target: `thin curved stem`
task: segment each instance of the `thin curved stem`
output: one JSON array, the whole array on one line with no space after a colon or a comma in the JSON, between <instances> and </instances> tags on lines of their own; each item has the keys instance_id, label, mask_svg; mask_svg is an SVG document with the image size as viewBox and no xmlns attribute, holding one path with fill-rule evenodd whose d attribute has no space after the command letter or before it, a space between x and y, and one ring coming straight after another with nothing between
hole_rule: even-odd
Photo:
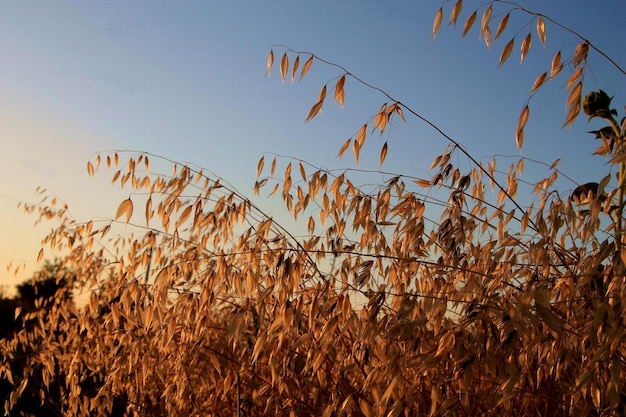
<instances>
[{"instance_id":1,"label":"thin curved stem","mask_svg":"<svg viewBox=\"0 0 626 417\"><path fill-rule=\"evenodd\" d=\"M504 0L493 0L494 3L498 3L507 4L513 6L517 9L534 16L540 16L551 23L569 33L577 37L581 40L585 42L588 46L594 50L607 60L612 65L619 71L626 76L626 70L623 68L616 62L607 54L600 49L588 39L576 31L547 16L543 14L531 11L527 9L515 2Z\"/></svg>"}]
</instances>

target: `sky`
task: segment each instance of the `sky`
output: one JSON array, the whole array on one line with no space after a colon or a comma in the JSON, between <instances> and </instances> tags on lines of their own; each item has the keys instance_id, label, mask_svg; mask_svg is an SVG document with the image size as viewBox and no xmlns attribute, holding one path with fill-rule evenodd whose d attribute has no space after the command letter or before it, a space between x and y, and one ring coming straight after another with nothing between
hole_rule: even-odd
<instances>
[{"instance_id":1,"label":"sky","mask_svg":"<svg viewBox=\"0 0 626 417\"><path fill-rule=\"evenodd\" d=\"M34 225L35 218L16 209L18 202L38 202L34 191L39 185L68 204L76 219L109 219L129 192L110 185L110 172L102 171L91 179L85 166L99 152L114 150L144 151L211 169L251 198L259 157L272 153L300 158L318 166L354 168L353 158L335 159L340 146L387 101L381 94L348 78L344 109L328 99L321 114L307 124L303 123L323 84L333 83L342 70L316 62L302 82L281 82L277 67L265 78L267 55L271 48L279 59L286 47L311 53L345 68L369 84L382 89L443 129L479 160L487 162L495 155L519 157L514 138L519 112L526 105L534 78L547 69L556 50L569 55L580 40L547 21L547 46L544 50L537 38L531 18L520 13L513 14L508 29L490 50L477 38L480 19L464 39L460 36L464 20L482 3L465 0L458 27L446 26L453 2L443 3L446 18L436 38L431 40L433 18L442 2L405 0L281 1L106 1L0 1L0 285L11 286L33 274L41 239L55 224ZM564 179L556 185L565 191L579 183L598 180L609 172L605 160L591 156L597 145L586 132L601 125L582 116L571 129L564 128L567 67L563 75L533 96L522 155L549 164L560 157ZM626 1L606 0L596 7L583 0L527 1L519 2L529 10L538 11L585 36L626 69ZM444 149L446 141L418 119L408 118L407 123L396 123L381 136L373 133L365 146L359 168L376 169L380 145L386 140L390 147L384 171L429 178L428 170L433 158ZM593 51L584 92L601 88L613 95L615 107L621 112L626 101L626 77ZM518 34L512 57L498 69L498 59L506 41ZM527 58L520 66L519 45L529 29L535 38ZM527 163L528 179L545 175L546 166ZM263 207L280 212L280 201L261 198ZM502 4L494 10L493 31L507 6ZM8 264L26 268L16 277L5 270Z\"/></svg>"}]
</instances>

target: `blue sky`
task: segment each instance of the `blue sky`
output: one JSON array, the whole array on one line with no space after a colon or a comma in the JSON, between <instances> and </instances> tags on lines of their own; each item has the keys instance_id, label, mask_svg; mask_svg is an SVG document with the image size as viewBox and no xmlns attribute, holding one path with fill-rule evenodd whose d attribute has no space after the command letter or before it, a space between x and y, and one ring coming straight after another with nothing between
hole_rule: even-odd
<instances>
[{"instance_id":1,"label":"blue sky","mask_svg":"<svg viewBox=\"0 0 626 417\"><path fill-rule=\"evenodd\" d=\"M514 138L517 120L535 76L548 69L553 55L559 48L570 54L578 40L547 22L547 49L541 46L528 16L514 14L507 30L490 51L478 39L478 22L464 40L459 37L464 19L481 3L466 1L458 28L445 26L453 3L445 3L446 18L436 40L431 40L433 18L441 1L218 1L92 1L4 1L0 3L0 136L0 284L10 285L16 282L3 268L10 262L34 268L40 240L53 224L33 228L34 217L26 216L14 208L18 201L36 201L33 190L42 185L67 202L78 219L111 217L128 192L108 185L110 177L105 171L90 179L84 165L98 150L129 149L152 152L179 161L187 161L212 170L251 196L257 161L266 151L292 156L326 167L354 167L353 158L334 159L339 147L385 102L385 98L349 79L346 83L346 104L343 110L329 100L320 115L308 124L303 123L321 87L341 73L316 62L302 83L282 84L276 67L269 78L264 78L267 53L274 44L310 52L341 65L365 81L383 89L440 127L482 161L493 155L519 155ZM523 155L549 163L560 157L563 172L579 183L600 179L608 172L603 160L590 157L596 145L586 131L599 126L581 117L572 129L560 129L565 116L565 74L541 90L532 100ZM621 0L607 0L595 8L580 0L547 2L532 0L519 2L529 9L541 12L578 31L626 68L626 3ZM385 170L427 178L431 159L443 149L446 141L419 121L410 118L406 124L396 124L381 137L372 134L359 167L375 169L381 142L387 139L390 148ZM626 101L626 78L593 52L585 91L601 88L616 96L614 103L619 110ZM519 43L530 28L535 38L526 62L519 66ZM498 59L503 45L519 31L518 40L511 58L498 70ZM543 176L545 168L527 164L529 178ZM494 12L494 29L502 15L502 6ZM565 181L558 183L563 190L574 188L575 184ZM273 46L278 58L285 49ZM279 201L263 203L272 209Z\"/></svg>"}]
</instances>

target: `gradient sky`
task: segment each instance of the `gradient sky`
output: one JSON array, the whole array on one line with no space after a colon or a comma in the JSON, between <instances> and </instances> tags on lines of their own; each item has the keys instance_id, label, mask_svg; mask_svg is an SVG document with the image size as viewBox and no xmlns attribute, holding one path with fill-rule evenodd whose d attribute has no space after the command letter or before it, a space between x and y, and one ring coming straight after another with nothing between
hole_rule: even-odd
<instances>
[{"instance_id":1,"label":"gradient sky","mask_svg":"<svg viewBox=\"0 0 626 417\"><path fill-rule=\"evenodd\" d=\"M68 203L76 219L112 218L119 203L129 193L108 185L110 176L105 170L90 179L84 166L96 152L117 149L146 151L209 168L251 196L257 161L266 151L293 156L326 167L354 167L353 158L334 159L339 148L386 100L380 95L348 79L344 110L328 99L321 114L309 124L302 124L321 87L341 74L336 69L316 63L302 83L282 84L276 67L269 78L264 78L266 57L272 45L287 45L341 65L365 81L383 89L439 126L481 161L496 155L520 156L513 140L517 119L535 77L549 68L553 54L562 47L564 56L571 54L578 40L547 22L547 49L542 48L527 15L514 14L507 30L490 51L478 39L479 20L464 40L459 37L464 20L479 3L466 0L458 28L445 27L453 3L445 3L445 21L436 39L431 41L432 21L441 1L392 0L248 1L213 2L203 1L0 1L0 285L10 285L29 276L34 267L40 240L54 224L33 227L34 218L15 209L18 201L35 202L34 188L43 186ZM561 157L561 170L577 183L601 179L606 173L605 160L589 157L597 145L585 131L599 126L582 116L572 129L560 129L565 116L565 74L533 97L523 155L549 163ZM626 68L626 1L606 0L593 7L591 1L571 0L545 1L533 0L519 2L531 10L540 11L584 35ZM384 170L425 177L433 157L445 147L444 139L415 119L395 125L383 135L371 135L359 167L375 169L381 142L388 139L390 148ZM585 92L601 87L615 97L614 103L619 110L626 101L626 77L593 52ZM502 46L519 31L513 56L499 69L497 64ZM519 44L530 28L535 38L527 60L519 66ZM4 270L7 263L26 264L27 272L15 279ZM546 167L527 165L530 177L543 175ZM562 191L576 187L573 181L559 181ZM502 7L494 12L494 29L501 17ZM274 46L278 58L285 49Z\"/></svg>"}]
</instances>

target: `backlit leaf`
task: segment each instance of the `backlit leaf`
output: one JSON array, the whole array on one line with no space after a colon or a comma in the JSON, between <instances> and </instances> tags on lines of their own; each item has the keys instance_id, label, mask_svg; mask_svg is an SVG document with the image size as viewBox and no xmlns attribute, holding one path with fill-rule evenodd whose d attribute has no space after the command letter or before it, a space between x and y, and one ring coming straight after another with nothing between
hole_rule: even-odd
<instances>
[{"instance_id":1,"label":"backlit leaf","mask_svg":"<svg viewBox=\"0 0 626 417\"><path fill-rule=\"evenodd\" d=\"M591 387L591 393L592 401L597 410L598 409L599 409L601 405L601 394L600 390L596 384L592 384Z\"/></svg>"},{"instance_id":2,"label":"backlit leaf","mask_svg":"<svg viewBox=\"0 0 626 417\"><path fill-rule=\"evenodd\" d=\"M119 206L116 213L115 220L124 215L126 223L128 223L132 215L133 209L133 204L132 200L129 198L125 200L119 205Z\"/></svg>"},{"instance_id":3,"label":"backlit leaf","mask_svg":"<svg viewBox=\"0 0 626 417\"><path fill-rule=\"evenodd\" d=\"M186 221L190 217L193 207L192 205L188 205L183 211L176 223L175 228L177 228Z\"/></svg>"},{"instance_id":4,"label":"backlit leaf","mask_svg":"<svg viewBox=\"0 0 626 417\"><path fill-rule=\"evenodd\" d=\"M266 178L265 178L260 181L256 181L254 187L254 195L257 196L259 195L260 189L262 187L267 183L268 179Z\"/></svg>"},{"instance_id":5,"label":"backlit leaf","mask_svg":"<svg viewBox=\"0 0 626 417\"><path fill-rule=\"evenodd\" d=\"M44 250L45 249L41 248L38 254L37 259L37 263L41 262L42 258L43 259L44 254Z\"/></svg>"},{"instance_id":6,"label":"backlit leaf","mask_svg":"<svg viewBox=\"0 0 626 417\"><path fill-rule=\"evenodd\" d=\"M283 84L287 75L288 71L289 62L287 53L285 52L282 57L280 67L280 72Z\"/></svg>"},{"instance_id":7,"label":"backlit leaf","mask_svg":"<svg viewBox=\"0 0 626 417\"><path fill-rule=\"evenodd\" d=\"M355 140L353 143L353 152L355 160L356 165L358 165L359 158L361 146L358 142L358 141Z\"/></svg>"},{"instance_id":8,"label":"backlit leaf","mask_svg":"<svg viewBox=\"0 0 626 417\"><path fill-rule=\"evenodd\" d=\"M403 112L402 107L398 104L396 104L394 108L394 110L400 117L402 121L406 122Z\"/></svg>"},{"instance_id":9,"label":"backlit leaf","mask_svg":"<svg viewBox=\"0 0 626 417\"><path fill-rule=\"evenodd\" d=\"M451 23L455 25L456 27L456 22L462 10L462 0L457 0L457 1L454 6L451 13L450 18L449 24Z\"/></svg>"},{"instance_id":10,"label":"backlit leaf","mask_svg":"<svg viewBox=\"0 0 626 417\"><path fill-rule=\"evenodd\" d=\"M522 216L522 218L520 224L521 229L521 233L524 234L527 228L529 222L530 216L529 218L529 213L527 210Z\"/></svg>"},{"instance_id":11,"label":"backlit leaf","mask_svg":"<svg viewBox=\"0 0 626 417\"><path fill-rule=\"evenodd\" d=\"M342 108L344 105L344 93L345 75L344 75L340 77L335 86L335 91L334 98Z\"/></svg>"},{"instance_id":12,"label":"backlit leaf","mask_svg":"<svg viewBox=\"0 0 626 417\"><path fill-rule=\"evenodd\" d=\"M577 45L574 55L572 59L574 66L578 66L582 64L582 63L586 61L589 47L588 43L584 42Z\"/></svg>"},{"instance_id":13,"label":"backlit leaf","mask_svg":"<svg viewBox=\"0 0 626 417\"><path fill-rule=\"evenodd\" d=\"M318 114L322 107L323 103L324 102L320 101L313 105L309 112L309 113L304 123L307 123L312 119Z\"/></svg>"},{"instance_id":14,"label":"backlit leaf","mask_svg":"<svg viewBox=\"0 0 626 417\"><path fill-rule=\"evenodd\" d=\"M269 195L271 197L273 197L276 193L279 187L279 185L280 184L276 183L273 188Z\"/></svg>"},{"instance_id":15,"label":"backlit leaf","mask_svg":"<svg viewBox=\"0 0 626 417\"><path fill-rule=\"evenodd\" d=\"M538 76L533 84L533 85L530 92L532 93L542 86L547 78L547 72L544 72Z\"/></svg>"},{"instance_id":16,"label":"backlit leaf","mask_svg":"<svg viewBox=\"0 0 626 417\"><path fill-rule=\"evenodd\" d=\"M265 333L261 333L256 342L254 346L253 352L252 355L252 363L256 362L256 361L259 357L262 351L266 349L267 334Z\"/></svg>"},{"instance_id":17,"label":"backlit leaf","mask_svg":"<svg viewBox=\"0 0 626 417\"><path fill-rule=\"evenodd\" d=\"M91 162L88 162L87 165L87 170L90 176L93 177L94 175L94 168Z\"/></svg>"},{"instance_id":18,"label":"backlit leaf","mask_svg":"<svg viewBox=\"0 0 626 417\"><path fill-rule=\"evenodd\" d=\"M431 409L430 407L429 417L434 416L436 413L438 405L441 400L441 394L439 388L434 384L432 384L431 391L431 395L430 399L431 403Z\"/></svg>"},{"instance_id":19,"label":"backlit leaf","mask_svg":"<svg viewBox=\"0 0 626 417\"><path fill-rule=\"evenodd\" d=\"M313 62L314 57L311 55L308 60L307 60L303 66L300 76L300 81L303 78L310 68Z\"/></svg>"},{"instance_id":20,"label":"backlit leaf","mask_svg":"<svg viewBox=\"0 0 626 417\"><path fill-rule=\"evenodd\" d=\"M152 203L152 198L151 196L147 199L145 207L145 213L146 225L148 228L149 224L149 223L153 216Z\"/></svg>"},{"instance_id":21,"label":"backlit leaf","mask_svg":"<svg viewBox=\"0 0 626 417\"><path fill-rule=\"evenodd\" d=\"M434 169L433 168L439 164L442 159L442 155L438 155L433 161L429 169L430 170Z\"/></svg>"},{"instance_id":22,"label":"backlit leaf","mask_svg":"<svg viewBox=\"0 0 626 417\"><path fill-rule=\"evenodd\" d=\"M483 12L481 23L481 31L484 31L487 27L488 29L491 20L492 14L492 5L490 4L488 8Z\"/></svg>"},{"instance_id":23,"label":"backlit leaf","mask_svg":"<svg viewBox=\"0 0 626 417\"><path fill-rule=\"evenodd\" d=\"M450 347L454 345L455 341L455 336L453 332L448 332L443 335L439 340L438 348L435 354L435 356L440 356L444 354L448 351Z\"/></svg>"},{"instance_id":24,"label":"backlit leaf","mask_svg":"<svg viewBox=\"0 0 626 417\"><path fill-rule=\"evenodd\" d=\"M290 163L286 166L284 174L284 181L288 181L287 180L291 175L292 168L292 164Z\"/></svg>"},{"instance_id":25,"label":"backlit leaf","mask_svg":"<svg viewBox=\"0 0 626 417\"><path fill-rule=\"evenodd\" d=\"M573 96L571 93L568 99L568 103L571 103L569 107L568 112L563 127L572 125L579 114L581 109L581 103L580 105L581 100L580 96Z\"/></svg>"},{"instance_id":26,"label":"backlit leaf","mask_svg":"<svg viewBox=\"0 0 626 417\"><path fill-rule=\"evenodd\" d=\"M544 48L546 47L546 37L545 24L543 19L541 15L539 15L537 19L536 28L538 36Z\"/></svg>"},{"instance_id":27,"label":"backlit leaf","mask_svg":"<svg viewBox=\"0 0 626 417\"><path fill-rule=\"evenodd\" d=\"M463 28L462 37L466 37L465 36L469 31L475 22L477 16L477 12L475 10L468 18L465 23Z\"/></svg>"},{"instance_id":28,"label":"backlit leaf","mask_svg":"<svg viewBox=\"0 0 626 417\"><path fill-rule=\"evenodd\" d=\"M320 91L320 92L318 96L318 102L323 102L325 99L327 90L327 86L325 84Z\"/></svg>"},{"instance_id":29,"label":"backlit leaf","mask_svg":"<svg viewBox=\"0 0 626 417\"><path fill-rule=\"evenodd\" d=\"M257 168L257 178L259 177L262 172L264 165L264 157L261 157L258 163Z\"/></svg>"},{"instance_id":30,"label":"backlit leaf","mask_svg":"<svg viewBox=\"0 0 626 417\"><path fill-rule=\"evenodd\" d=\"M273 50L270 50L267 60L267 68L265 76L269 76L270 74L271 68L273 65L274 59L274 55Z\"/></svg>"},{"instance_id":31,"label":"backlit leaf","mask_svg":"<svg viewBox=\"0 0 626 417\"><path fill-rule=\"evenodd\" d=\"M500 22L496 31L496 34L494 40L495 41L498 39L505 29L508 23L510 15L510 13L507 13Z\"/></svg>"},{"instance_id":32,"label":"backlit leaf","mask_svg":"<svg viewBox=\"0 0 626 417\"><path fill-rule=\"evenodd\" d=\"M361 411L365 417L369 417L373 416L373 411L369 403L364 398L360 398L362 399L359 399L359 407Z\"/></svg>"},{"instance_id":33,"label":"backlit leaf","mask_svg":"<svg viewBox=\"0 0 626 417\"><path fill-rule=\"evenodd\" d=\"M560 63L561 57L561 51L559 50L555 55L553 58L551 65L551 72L550 77L553 78L561 71L562 67Z\"/></svg>"},{"instance_id":34,"label":"backlit leaf","mask_svg":"<svg viewBox=\"0 0 626 417\"><path fill-rule=\"evenodd\" d=\"M299 163L299 171L303 180L306 181L307 179L306 173L304 167L302 163Z\"/></svg>"},{"instance_id":35,"label":"backlit leaf","mask_svg":"<svg viewBox=\"0 0 626 417\"><path fill-rule=\"evenodd\" d=\"M499 67L503 65L503 64L510 56L514 46L514 39L516 38L512 38L506 45L502 51L499 62Z\"/></svg>"},{"instance_id":36,"label":"backlit leaf","mask_svg":"<svg viewBox=\"0 0 626 417\"><path fill-rule=\"evenodd\" d=\"M430 180L422 179L417 179L413 181L420 187L426 188L431 186L431 182Z\"/></svg>"},{"instance_id":37,"label":"backlit leaf","mask_svg":"<svg viewBox=\"0 0 626 417\"><path fill-rule=\"evenodd\" d=\"M550 169L554 169L555 167L559 165L560 161L560 158L557 159L551 164Z\"/></svg>"},{"instance_id":38,"label":"backlit leaf","mask_svg":"<svg viewBox=\"0 0 626 417\"><path fill-rule=\"evenodd\" d=\"M579 81L572 89L568 97L568 105L570 106L574 104L579 101L581 96L582 90L582 82Z\"/></svg>"},{"instance_id":39,"label":"backlit leaf","mask_svg":"<svg viewBox=\"0 0 626 417\"><path fill-rule=\"evenodd\" d=\"M299 55L297 55L293 65L292 73L291 78L291 83L293 84L295 77L297 71L299 67L299 63L300 59L299 60Z\"/></svg>"},{"instance_id":40,"label":"backlit leaf","mask_svg":"<svg viewBox=\"0 0 626 417\"><path fill-rule=\"evenodd\" d=\"M346 140L340 149L337 155L337 158L341 158L350 145L352 141L352 138L350 138Z\"/></svg>"},{"instance_id":41,"label":"backlit leaf","mask_svg":"<svg viewBox=\"0 0 626 417\"><path fill-rule=\"evenodd\" d=\"M277 161L276 158L273 158L270 170L270 177L273 177L275 172L276 166Z\"/></svg>"},{"instance_id":42,"label":"backlit leaf","mask_svg":"<svg viewBox=\"0 0 626 417\"><path fill-rule=\"evenodd\" d=\"M441 7L437 12L434 19L433 26L432 39L434 39L441 25L443 17L443 10Z\"/></svg>"},{"instance_id":43,"label":"backlit leaf","mask_svg":"<svg viewBox=\"0 0 626 417\"><path fill-rule=\"evenodd\" d=\"M392 395L394 390L398 384L402 376L400 375L396 375L396 376L391 382L386 389L384 394L381 401L386 402Z\"/></svg>"},{"instance_id":44,"label":"backlit leaf","mask_svg":"<svg viewBox=\"0 0 626 417\"><path fill-rule=\"evenodd\" d=\"M524 128L527 122L529 114L529 107L527 104L522 111L519 117L518 121L518 125L516 133L516 143L519 150L521 151L523 145L524 133Z\"/></svg>"},{"instance_id":45,"label":"backlit leaf","mask_svg":"<svg viewBox=\"0 0 626 417\"><path fill-rule=\"evenodd\" d=\"M524 63L523 62L531 46L531 34L530 31L524 39L521 46L521 54L520 63Z\"/></svg>"},{"instance_id":46,"label":"backlit leaf","mask_svg":"<svg viewBox=\"0 0 626 417\"><path fill-rule=\"evenodd\" d=\"M382 134L387 125L388 117L387 107L386 104L384 104L377 115L375 120L373 129L379 129L381 134Z\"/></svg>"},{"instance_id":47,"label":"backlit leaf","mask_svg":"<svg viewBox=\"0 0 626 417\"><path fill-rule=\"evenodd\" d=\"M366 137L367 129L367 124L364 124L360 129L357 134L355 139L359 146L362 146L365 141Z\"/></svg>"},{"instance_id":48,"label":"backlit leaf","mask_svg":"<svg viewBox=\"0 0 626 417\"><path fill-rule=\"evenodd\" d=\"M386 141L382 147L379 158L379 165L382 166L384 161L386 158L388 149L388 145Z\"/></svg>"},{"instance_id":49,"label":"backlit leaf","mask_svg":"<svg viewBox=\"0 0 626 417\"><path fill-rule=\"evenodd\" d=\"M567 87L568 91L571 91L574 86L579 82L579 80L583 73L583 68L578 68L577 70L572 73L568 79L567 83Z\"/></svg>"},{"instance_id":50,"label":"backlit leaf","mask_svg":"<svg viewBox=\"0 0 626 417\"><path fill-rule=\"evenodd\" d=\"M114 184L117 180L119 177L121 173L121 171L119 170L113 175L112 180L112 184Z\"/></svg>"},{"instance_id":51,"label":"backlit leaf","mask_svg":"<svg viewBox=\"0 0 626 417\"><path fill-rule=\"evenodd\" d=\"M491 29L488 27L486 27L482 32L482 34L484 38L486 46L489 48L491 47Z\"/></svg>"}]
</instances>

